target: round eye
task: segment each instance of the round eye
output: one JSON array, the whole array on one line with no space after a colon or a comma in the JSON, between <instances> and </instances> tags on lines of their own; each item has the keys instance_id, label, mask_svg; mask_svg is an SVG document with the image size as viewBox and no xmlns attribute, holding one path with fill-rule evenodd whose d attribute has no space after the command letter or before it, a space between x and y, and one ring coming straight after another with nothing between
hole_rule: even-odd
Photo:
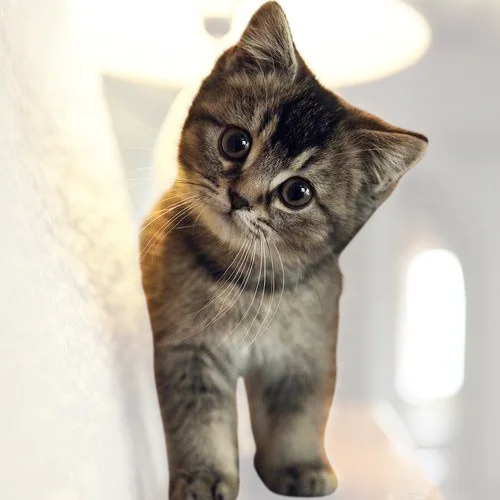
<instances>
[{"instance_id":1,"label":"round eye","mask_svg":"<svg viewBox=\"0 0 500 500\"><path fill-rule=\"evenodd\" d=\"M279 189L279 193L282 201L287 207L295 209L302 208L309 204L313 197L313 187L305 180L298 177L293 177L284 182Z\"/></svg>"},{"instance_id":2,"label":"round eye","mask_svg":"<svg viewBox=\"0 0 500 500\"><path fill-rule=\"evenodd\" d=\"M220 148L222 153L229 159L242 159L247 155L251 147L251 138L249 134L243 130L232 127L225 130L222 135L220 141Z\"/></svg>"}]
</instances>

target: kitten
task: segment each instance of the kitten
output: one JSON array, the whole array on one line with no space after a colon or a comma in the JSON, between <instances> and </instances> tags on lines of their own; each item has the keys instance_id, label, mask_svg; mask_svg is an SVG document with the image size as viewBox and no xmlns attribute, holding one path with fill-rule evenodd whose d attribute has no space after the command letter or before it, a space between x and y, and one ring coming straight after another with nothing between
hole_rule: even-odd
<instances>
[{"instance_id":1,"label":"kitten","mask_svg":"<svg viewBox=\"0 0 500 500\"><path fill-rule=\"evenodd\" d=\"M422 157L428 142L424 136L395 127L352 106L320 85L295 49L285 15L277 3L271 1L257 10L238 44L225 52L203 83L186 119L179 150L179 176L173 188L160 200L143 227L141 240L143 281L155 340L155 374L164 424L170 471L170 499L175 500L235 500L239 486L235 391L238 377L243 376L246 384L256 445L255 469L271 491L290 496L321 496L331 494L338 483L324 451L324 431L335 387L338 304L342 286L338 255L395 187L402 175Z\"/></svg>"}]
</instances>

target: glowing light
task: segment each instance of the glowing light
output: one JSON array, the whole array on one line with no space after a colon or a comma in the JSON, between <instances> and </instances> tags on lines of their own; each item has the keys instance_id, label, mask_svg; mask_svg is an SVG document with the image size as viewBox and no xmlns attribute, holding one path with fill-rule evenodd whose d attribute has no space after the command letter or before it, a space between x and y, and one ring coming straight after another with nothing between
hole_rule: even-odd
<instances>
[{"instance_id":1,"label":"glowing light","mask_svg":"<svg viewBox=\"0 0 500 500\"><path fill-rule=\"evenodd\" d=\"M249 0L242 2L226 0L184 0L176 2L161 0L71 0L86 31L96 59L105 72L126 78L181 87L197 80L208 73L221 52L238 39L250 17L265 0ZM279 1L288 17L297 47L311 68L325 85L336 87L361 83L387 76L412 65L424 54L430 45L431 33L428 23L416 10L399 0L310 0L305 4L296 0ZM225 16L233 19L232 27L227 35L220 38L211 37L204 28L204 16Z\"/></svg>"},{"instance_id":2,"label":"glowing light","mask_svg":"<svg viewBox=\"0 0 500 500\"><path fill-rule=\"evenodd\" d=\"M464 374L466 298L462 270L458 258L451 252L441 249L423 251L414 257L408 268L402 326L399 341L397 362L396 387L401 397L409 403L419 404L450 397L457 393L463 384Z\"/></svg>"},{"instance_id":3,"label":"glowing light","mask_svg":"<svg viewBox=\"0 0 500 500\"><path fill-rule=\"evenodd\" d=\"M306 4L292 0L281 0L280 3L287 16L297 48L309 66L323 84L333 87L339 87L362 83L385 77L411 66L420 59L430 46L431 30L424 17L411 7L399 0L309 0ZM252 0L244 3L234 20L234 37L241 33L252 14L266 0Z\"/></svg>"},{"instance_id":4,"label":"glowing light","mask_svg":"<svg viewBox=\"0 0 500 500\"><path fill-rule=\"evenodd\" d=\"M103 71L114 76L152 83L166 83L175 87L182 87L188 82L199 79L210 71L217 54L218 46L204 28L203 11L200 7L200 1L194 0L171 1L165 0L70 0L74 9L76 9L93 56Z\"/></svg>"}]
</instances>

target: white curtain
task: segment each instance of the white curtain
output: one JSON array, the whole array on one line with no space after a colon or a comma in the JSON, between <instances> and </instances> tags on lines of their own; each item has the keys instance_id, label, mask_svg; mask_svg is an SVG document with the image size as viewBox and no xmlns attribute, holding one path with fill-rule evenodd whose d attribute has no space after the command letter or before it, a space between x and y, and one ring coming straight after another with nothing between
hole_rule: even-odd
<instances>
[{"instance_id":1,"label":"white curtain","mask_svg":"<svg viewBox=\"0 0 500 500\"><path fill-rule=\"evenodd\" d=\"M152 345L145 303L141 290L136 235L123 178L101 92L99 76L82 49L78 20L66 0L2 0L0 7L0 499L5 500L137 500L167 498L165 454L152 370Z\"/></svg>"}]
</instances>

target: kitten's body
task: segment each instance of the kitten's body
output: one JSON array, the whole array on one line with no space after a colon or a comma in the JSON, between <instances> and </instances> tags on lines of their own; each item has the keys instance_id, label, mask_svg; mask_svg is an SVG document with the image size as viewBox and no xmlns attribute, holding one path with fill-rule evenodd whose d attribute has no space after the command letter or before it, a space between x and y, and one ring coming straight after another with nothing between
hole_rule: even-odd
<instances>
[{"instance_id":1,"label":"kitten's body","mask_svg":"<svg viewBox=\"0 0 500 500\"><path fill-rule=\"evenodd\" d=\"M270 463L257 463L258 470L271 489L285 493L320 494L334 490L335 478L319 466L327 463L323 451L323 431L334 390L338 307L341 285L341 276L335 256L325 264L322 273L295 283L296 274L284 265L285 282L278 254L262 255L267 261L265 290L260 256L255 256L254 270L245 288L209 277L206 268L200 264L190 244L183 240L194 238L191 230L193 222L189 221L183 238L180 231L172 231L168 245L160 244L149 254L153 266L144 278L155 339L159 394L167 430L171 425L169 453L171 472L215 467L218 472L215 482L225 475L237 487L236 417L234 399L237 377L245 377L251 408L253 429L259 451ZM176 462L176 449L187 447L197 450ZM161 233L144 234L146 243L151 238L161 240L169 230L167 225ZM293 485L296 473L291 467L301 467L302 487ZM208 417L206 433L201 430L198 410L202 410L202 418ZM191 498L180 493L174 499ZM217 417L208 415L217 407ZM183 444L176 443L172 435L176 435ZM272 443L272 439L281 439L280 444ZM308 478L317 482L307 485ZM259 271L261 286L257 286ZM186 424L192 417L193 425ZM161 261L169 264L159 267Z\"/></svg>"},{"instance_id":2,"label":"kitten's body","mask_svg":"<svg viewBox=\"0 0 500 500\"><path fill-rule=\"evenodd\" d=\"M416 162L425 148L424 137L398 129L356 109L321 87L296 53L284 15L276 3L268 3L254 17L238 45L222 56L195 99L184 129L180 147L180 175L173 189L160 201L142 230L143 281L155 338L155 370L169 453L172 500L235 500L238 488L235 391L238 376L245 377L257 450L255 464L262 479L271 490L287 495L316 496L332 493L337 483L324 452L324 428L334 392L338 310L342 279L337 256L387 196L404 172ZM251 149L238 161L220 153L227 129L245 132L251 139ZM284 186L295 179L310 187L308 203L297 207Z\"/></svg>"}]
</instances>

